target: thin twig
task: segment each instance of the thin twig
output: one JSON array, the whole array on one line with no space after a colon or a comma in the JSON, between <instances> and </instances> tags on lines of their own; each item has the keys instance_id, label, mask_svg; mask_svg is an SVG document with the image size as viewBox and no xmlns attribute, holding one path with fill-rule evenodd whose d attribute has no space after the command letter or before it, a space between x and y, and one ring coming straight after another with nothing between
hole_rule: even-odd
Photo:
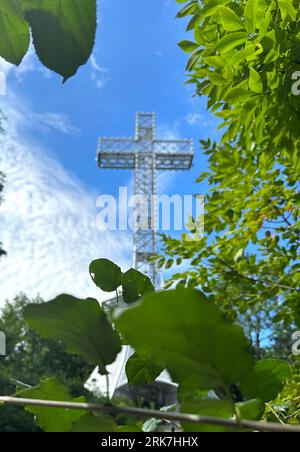
<instances>
[{"instance_id":1,"label":"thin twig","mask_svg":"<svg viewBox=\"0 0 300 452\"><path fill-rule=\"evenodd\" d=\"M44 400L34 400L21 398L7 397L0 397L0 404L9 404L19 406L32 406L50 408L56 408L74 410L81 410L99 412L107 414L122 415L127 415L145 419L153 418L157 419L173 421L183 423L188 423L202 425L209 425L239 429L243 428L249 430L261 432L267 432L300 433L300 426L284 425L273 423L242 420L238 421L231 419L227 419L189 414L166 412L129 407L121 407L110 404L99 405L99 404L65 402Z\"/></svg>"},{"instance_id":2,"label":"thin twig","mask_svg":"<svg viewBox=\"0 0 300 452\"><path fill-rule=\"evenodd\" d=\"M283 421L280 418L276 412L270 404L266 404L267 407L275 417L278 421L280 424L285 425Z\"/></svg>"},{"instance_id":3,"label":"thin twig","mask_svg":"<svg viewBox=\"0 0 300 452\"><path fill-rule=\"evenodd\" d=\"M300 292L299 288L289 286L271 281L265 280L261 280L250 277L240 272L230 264L215 254L214 254L217 259L221 264L225 266L233 273L238 277L239 277L248 281L252 283L258 284L264 284L267 286L271 286L271 288L277 287L283 289L291 291Z\"/></svg>"}]
</instances>

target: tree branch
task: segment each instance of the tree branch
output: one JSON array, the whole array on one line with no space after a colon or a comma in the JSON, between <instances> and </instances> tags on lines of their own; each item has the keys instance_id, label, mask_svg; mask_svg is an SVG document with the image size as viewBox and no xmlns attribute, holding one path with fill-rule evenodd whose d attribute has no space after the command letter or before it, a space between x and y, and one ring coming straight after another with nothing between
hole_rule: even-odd
<instances>
[{"instance_id":1,"label":"tree branch","mask_svg":"<svg viewBox=\"0 0 300 452\"><path fill-rule=\"evenodd\" d=\"M267 432L300 433L300 426L284 425L274 423L250 421L246 420L237 421L232 419L227 419L212 417L202 416L191 414L186 414L167 412L130 407L121 407L111 404L106 404L102 405L98 404L65 402L44 400L37 400L9 397L0 397L0 404L7 404L19 406L32 406L50 408L56 408L74 410L94 411L106 414L125 415L133 416L138 418L147 419L152 418L183 423L189 423L197 425L207 425L243 429L261 432Z\"/></svg>"}]
</instances>

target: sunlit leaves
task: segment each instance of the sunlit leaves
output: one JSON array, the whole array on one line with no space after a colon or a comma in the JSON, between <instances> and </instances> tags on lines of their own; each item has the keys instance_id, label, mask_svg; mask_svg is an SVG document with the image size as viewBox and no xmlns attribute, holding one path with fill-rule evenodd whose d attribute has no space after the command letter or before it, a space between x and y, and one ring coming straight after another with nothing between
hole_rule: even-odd
<instances>
[{"instance_id":1,"label":"sunlit leaves","mask_svg":"<svg viewBox=\"0 0 300 452\"><path fill-rule=\"evenodd\" d=\"M223 142L237 140L244 147L250 147L253 142L267 149L278 147L281 149L296 148L299 139L296 128L300 107L298 98L292 94L292 74L299 69L297 64L299 52L299 29L293 25L300 15L299 5L286 1L247 0L243 2L220 2L216 0L205 3L203 7L190 14L197 19L193 25L195 40L200 48L188 48L191 53L186 69L192 74L190 82L195 84L197 94L208 96L208 106L213 113L228 113L223 124ZM244 115L234 113L238 111L248 112L246 103L259 93L266 93L263 102L259 102L256 115L247 115L247 123L243 122ZM226 59L226 64L223 68L214 66L214 71L209 65L207 58L217 58L221 56ZM287 122L286 120L288 107L292 113ZM259 117L259 129L255 124ZM227 96L230 91L233 96ZM267 82L269 88L266 92Z\"/></svg>"},{"instance_id":2,"label":"sunlit leaves","mask_svg":"<svg viewBox=\"0 0 300 452\"><path fill-rule=\"evenodd\" d=\"M185 41L182 41L178 44L181 49L188 53L192 52L198 48L198 44L191 41L183 40Z\"/></svg>"},{"instance_id":3,"label":"sunlit leaves","mask_svg":"<svg viewBox=\"0 0 300 452\"><path fill-rule=\"evenodd\" d=\"M244 32L235 32L224 36L218 43L216 48L218 49L221 54L224 54L229 52L235 48L243 44L247 41L248 37L248 35Z\"/></svg>"},{"instance_id":4,"label":"sunlit leaves","mask_svg":"<svg viewBox=\"0 0 300 452\"><path fill-rule=\"evenodd\" d=\"M244 28L244 25L242 21L233 10L225 6L219 6L218 8L219 16L217 19L222 25L224 29L225 30L229 32L238 31Z\"/></svg>"},{"instance_id":5,"label":"sunlit leaves","mask_svg":"<svg viewBox=\"0 0 300 452\"><path fill-rule=\"evenodd\" d=\"M254 33L256 29L256 24L258 9L258 5L260 0L247 0L244 13L245 15L245 19L247 31L250 33Z\"/></svg>"},{"instance_id":6,"label":"sunlit leaves","mask_svg":"<svg viewBox=\"0 0 300 452\"><path fill-rule=\"evenodd\" d=\"M93 299L81 300L68 295L61 295L52 301L42 304L36 305L32 304L25 308L24 315L31 328L43 337L59 339L67 352L76 354L82 357L88 362L99 366L99 372L106 375L106 365L111 364L116 358L121 349L121 342L119 336L113 329L104 312L97 301Z\"/></svg>"},{"instance_id":7,"label":"sunlit leaves","mask_svg":"<svg viewBox=\"0 0 300 452\"><path fill-rule=\"evenodd\" d=\"M261 93L263 90L263 86L261 78L259 74L254 68L250 68L249 85L250 90L256 93Z\"/></svg>"},{"instance_id":8,"label":"sunlit leaves","mask_svg":"<svg viewBox=\"0 0 300 452\"><path fill-rule=\"evenodd\" d=\"M284 20L289 19L292 21L296 21L297 16L297 12L289 0L278 0L278 4L282 15L282 17Z\"/></svg>"}]
</instances>

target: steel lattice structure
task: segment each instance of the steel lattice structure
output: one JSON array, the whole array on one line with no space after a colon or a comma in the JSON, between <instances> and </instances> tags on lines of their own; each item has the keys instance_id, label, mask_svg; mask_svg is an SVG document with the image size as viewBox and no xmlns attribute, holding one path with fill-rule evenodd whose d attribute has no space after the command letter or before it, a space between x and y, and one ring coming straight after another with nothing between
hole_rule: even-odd
<instances>
[{"instance_id":1,"label":"steel lattice structure","mask_svg":"<svg viewBox=\"0 0 300 452\"><path fill-rule=\"evenodd\" d=\"M189 170L193 164L194 149L192 140L164 140L156 139L156 118L154 113L136 113L136 132L134 138L99 138L98 159L99 167L103 169L131 169L135 171L134 193L137 197L141 195L147 198L149 204L153 202L153 198L157 193L157 170ZM157 253L156 209L154 205L148 205L147 211L148 220L146 224L141 225L136 212L134 236L133 261L133 266L150 277L153 283L157 286L157 269L154 263L149 262L149 257Z\"/></svg>"}]
</instances>

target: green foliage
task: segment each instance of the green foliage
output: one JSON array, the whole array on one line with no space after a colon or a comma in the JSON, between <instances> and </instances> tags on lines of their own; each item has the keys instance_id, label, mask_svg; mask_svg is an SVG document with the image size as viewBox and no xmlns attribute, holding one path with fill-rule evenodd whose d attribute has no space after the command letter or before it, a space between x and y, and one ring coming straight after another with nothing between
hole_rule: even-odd
<instances>
[{"instance_id":1,"label":"green foliage","mask_svg":"<svg viewBox=\"0 0 300 452\"><path fill-rule=\"evenodd\" d=\"M79 410L65 410L49 408L28 406L24 408L34 415L37 423L45 432L66 432L70 430L73 423L83 416L83 412ZM81 403L85 402L84 397L73 398L67 388L54 379L49 379L41 382L38 386L18 392L19 397L35 400L52 400L70 402L76 402Z\"/></svg>"},{"instance_id":2,"label":"green foliage","mask_svg":"<svg viewBox=\"0 0 300 452\"><path fill-rule=\"evenodd\" d=\"M178 289L174 291L169 291L146 296L142 304L126 311L116 320L117 328L128 343L132 345L139 355L150 359L167 368L174 380L181 384L193 389L212 389L223 388L227 393L230 385L241 381L252 368L253 364L249 345L240 328L227 323L219 309L200 292L188 289Z\"/></svg>"},{"instance_id":3,"label":"green foliage","mask_svg":"<svg viewBox=\"0 0 300 452\"><path fill-rule=\"evenodd\" d=\"M118 431L116 426L111 417L102 415L89 413L81 416L79 420L74 423L70 431L71 432L84 432L82 433L91 432L95 432L93 433L102 432L113 432Z\"/></svg>"},{"instance_id":4,"label":"green foliage","mask_svg":"<svg viewBox=\"0 0 300 452\"><path fill-rule=\"evenodd\" d=\"M20 64L29 47L30 39L29 27L23 15L19 0L2 0L0 4L0 55L12 64Z\"/></svg>"},{"instance_id":5,"label":"green foliage","mask_svg":"<svg viewBox=\"0 0 300 452\"><path fill-rule=\"evenodd\" d=\"M233 404L229 401L223 401L211 399L212 400L204 399L200 399L197 397L191 397L185 399L181 406L182 413L183 412L205 416L223 418L227 419L232 417L234 413ZM185 423L183 426L185 432L225 432L227 431L225 427L215 427Z\"/></svg>"},{"instance_id":6,"label":"green foliage","mask_svg":"<svg viewBox=\"0 0 300 452\"><path fill-rule=\"evenodd\" d=\"M54 300L45 304L41 305L32 304L25 308L24 312L24 316L29 325L43 337L57 339L61 341L64 347L67 352L77 354L82 357L88 362L99 366L99 373L106 374L106 366L114 361L117 355L121 350L121 343L118 336L108 321L106 315L96 300L92 299L80 300L68 295L61 295Z\"/></svg>"},{"instance_id":7,"label":"green foliage","mask_svg":"<svg viewBox=\"0 0 300 452\"><path fill-rule=\"evenodd\" d=\"M100 370L105 374L105 365L112 362L120 349L121 341L134 347L138 354L133 355L127 364L126 370L130 384L144 384L152 382L165 369L169 372L173 379L181 385L180 398L182 411L228 418L246 416L250 419L261 419L265 410L265 402L270 402L269 398L276 396L289 376L287 363L276 361L258 362L255 366L248 342L240 328L227 320L222 311L214 302L213 297L208 298L202 292L192 289L178 289L174 291L155 293L145 293L138 303L118 313L115 322L115 326L122 336L115 331L97 301L92 299L80 300L63 294L52 302L28 305L25 309L25 316L31 327L43 336L59 339L66 350L84 357L88 361L100 365ZM131 419L116 422L109 416L98 416L82 412L65 410L58 412L54 408L34 407L25 408L35 415L38 423L45 431L82 431L86 432L117 431L137 431L138 426L132 426ZM55 380L43 381L39 386L17 393L22 397L36 399L65 401L75 401L73 397L67 388ZM207 390L214 390L219 396L218 400L209 399ZM200 427L199 431L221 431L221 428ZM191 426L185 424L186 431L191 431ZM85 400L78 397L75 402ZM107 263L109 268L113 268L111 263Z\"/></svg>"},{"instance_id":8,"label":"green foliage","mask_svg":"<svg viewBox=\"0 0 300 452\"><path fill-rule=\"evenodd\" d=\"M65 353L57 340L42 339L28 327L23 317L23 309L30 303L41 303L42 299L29 300L24 296L19 296L12 302L6 302L1 311L0 320L0 331L5 331L7 342L7 356L0 358L0 395L11 395L16 392L16 388L35 387L40 381L53 377L71 391L72 397L76 398L83 393L82 385L92 373L94 366L87 364L78 356ZM5 406L0 409L0 432L30 432L39 431L31 414L20 407Z\"/></svg>"},{"instance_id":9,"label":"green foliage","mask_svg":"<svg viewBox=\"0 0 300 452\"><path fill-rule=\"evenodd\" d=\"M93 49L96 30L96 0L2 0L0 6L0 56L13 64L19 65L27 52L30 41L30 31L31 31L36 52L40 60L45 66L63 76L64 81L75 74L80 66L86 63Z\"/></svg>"},{"instance_id":10,"label":"green foliage","mask_svg":"<svg viewBox=\"0 0 300 452\"><path fill-rule=\"evenodd\" d=\"M2 193L4 185L4 179L5 179L4 175L0 170L0 204L1 206L2 198ZM3 133L3 129L2 125L3 119L3 115L1 111L0 112L0 133ZM2 248L2 244L0 240L0 259L1 257L2 256L6 254Z\"/></svg>"},{"instance_id":11,"label":"green foliage","mask_svg":"<svg viewBox=\"0 0 300 452\"><path fill-rule=\"evenodd\" d=\"M162 256L158 256L158 263L168 263L168 268L178 262L182 265L167 283L166 288L179 284L184 286L197 287L207 294L211 294L228 316L242 325L258 358L268 355L271 347L281 353L278 357L291 358L291 348L287 337L292 335L299 310L299 246L300 242L299 201L300 156L299 151L299 96L294 96L292 74L299 69L300 35L299 21L300 17L299 1L279 2L271 0L239 0L232 2L210 1L182 2L184 7L178 17L189 17L188 30L195 35L193 42L199 46L193 49L188 65L189 82L196 84L196 95L206 96L208 108L222 123L219 128L225 132L219 143L201 140L201 145L208 159L210 170L199 177L198 182L206 181L210 187L205 199L205 232L201 240L190 242L163 236Z\"/></svg>"},{"instance_id":12,"label":"green foliage","mask_svg":"<svg viewBox=\"0 0 300 452\"><path fill-rule=\"evenodd\" d=\"M122 273L120 267L110 261L106 259L100 259L93 261L90 265L90 269L89 267L90 274L95 284L102 290L107 292L111 292L116 290L121 284Z\"/></svg>"},{"instance_id":13,"label":"green foliage","mask_svg":"<svg viewBox=\"0 0 300 452\"><path fill-rule=\"evenodd\" d=\"M4 181L4 176L2 172L0 170L0 205L2 201L1 191L2 193ZM5 253L3 249L2 251L2 244L0 241L0 257L4 255Z\"/></svg>"},{"instance_id":14,"label":"green foliage","mask_svg":"<svg viewBox=\"0 0 300 452\"><path fill-rule=\"evenodd\" d=\"M148 276L143 275L135 269L131 269L122 275L122 279L123 297L124 301L128 304L135 302L143 295L150 292L154 292L154 287L150 280Z\"/></svg>"},{"instance_id":15,"label":"green foliage","mask_svg":"<svg viewBox=\"0 0 300 452\"><path fill-rule=\"evenodd\" d=\"M141 357L135 354L130 357L126 364L126 374L129 384L136 385L140 385L149 384L155 381L157 377L161 374L164 369L163 367L155 365L146 357Z\"/></svg>"},{"instance_id":16,"label":"green foliage","mask_svg":"<svg viewBox=\"0 0 300 452\"><path fill-rule=\"evenodd\" d=\"M189 41L188 47L179 45L192 53L187 66L191 82L196 84L196 90L199 95L205 95L208 99L208 106L213 113L224 120L225 132L223 138L223 143L233 140L241 146L249 148L255 142L255 149L267 150L272 154L275 149L292 151L298 149L299 139L298 131L299 99L292 94L292 74L299 69L300 35L299 21L300 17L299 1L293 0L238 0L234 1L218 0L191 1L186 0L182 9L177 17L190 17L187 29L194 32L194 41Z\"/></svg>"},{"instance_id":17,"label":"green foliage","mask_svg":"<svg viewBox=\"0 0 300 452\"><path fill-rule=\"evenodd\" d=\"M256 397L265 402L276 399L278 395L283 389L285 382L290 378L290 369L289 365L286 361L276 360L262 360L257 362L254 369L249 373L244 381L243 381L241 386L243 391L249 398Z\"/></svg>"},{"instance_id":18,"label":"green foliage","mask_svg":"<svg viewBox=\"0 0 300 452\"><path fill-rule=\"evenodd\" d=\"M92 262L89 269L90 275L97 287L106 292L116 291L118 297L118 288L122 286L122 292L124 303L130 304L137 301L145 294L154 291L154 286L148 277L135 269L131 269L124 273L123 274L119 266L107 259L99 259Z\"/></svg>"}]
</instances>

